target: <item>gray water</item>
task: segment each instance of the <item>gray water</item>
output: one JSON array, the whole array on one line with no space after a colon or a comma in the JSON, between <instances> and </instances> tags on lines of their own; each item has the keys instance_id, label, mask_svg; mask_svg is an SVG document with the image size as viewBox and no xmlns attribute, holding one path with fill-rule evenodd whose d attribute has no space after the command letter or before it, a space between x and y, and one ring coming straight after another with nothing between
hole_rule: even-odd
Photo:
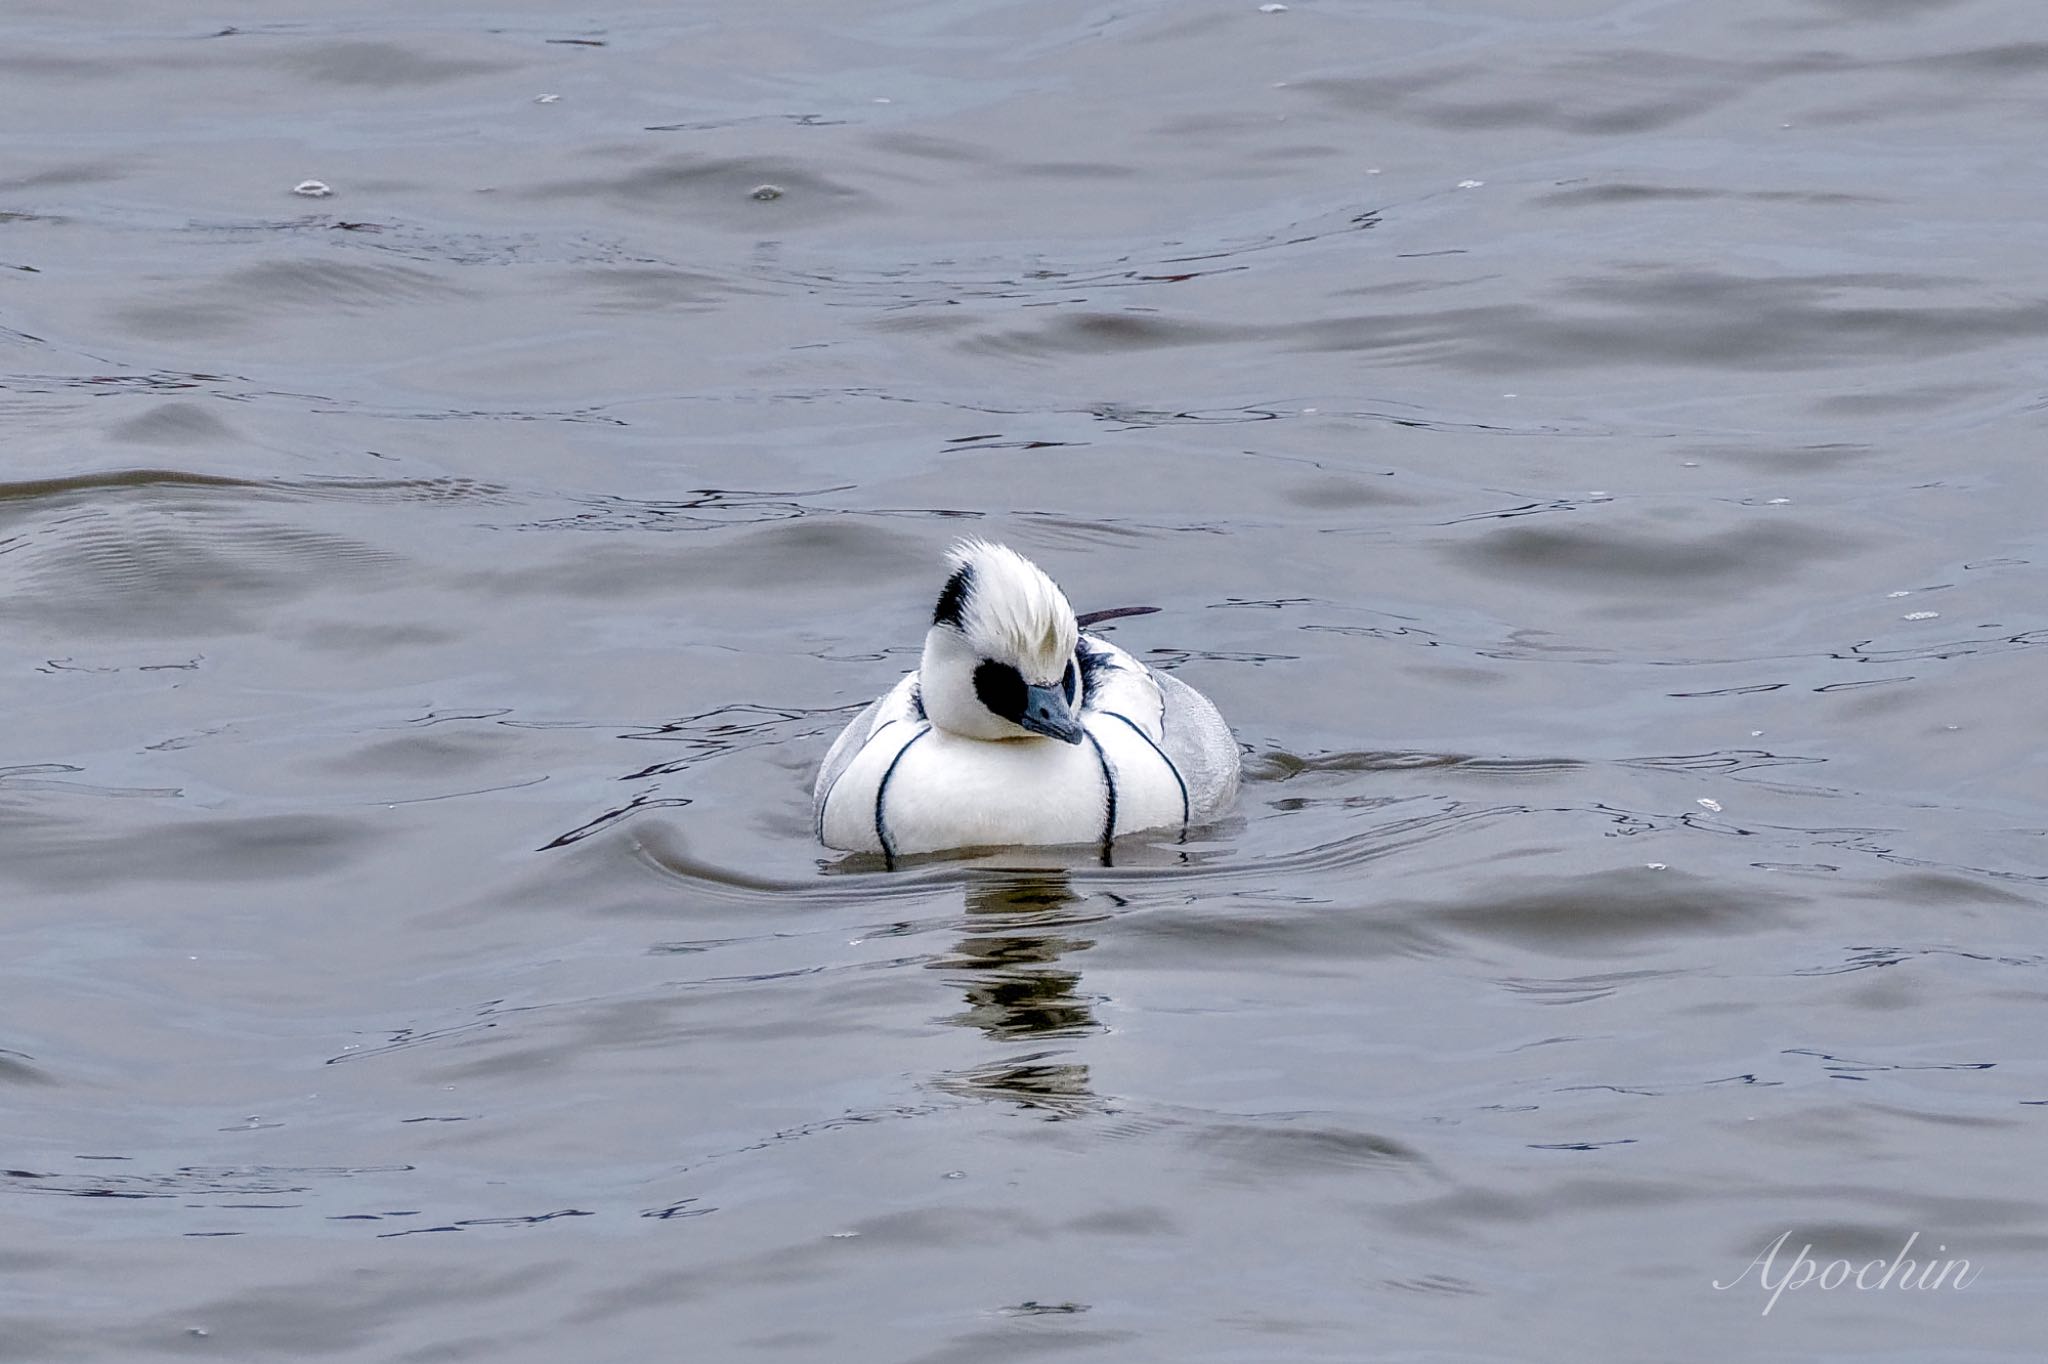
<instances>
[{"instance_id":1,"label":"gray water","mask_svg":"<svg viewBox=\"0 0 2048 1364\"><path fill-rule=\"evenodd\" d=\"M70 4L16 0L0 30L0 1360L767 1360L2036 1361L2048 1315L2046 957L2048 276L2048 38L2033 0L1301 0L1270 14L1249 0L802 0L768 4ZM1214 697L1247 751L1237 815L1194 839L878 869L811 843L808 778L837 727L914 661L948 541L967 531L1019 546L1087 608L1155 604L1113 638ZM1764 1290L1756 1258L1789 1232L1776 1264L1968 1259L1968 1286Z\"/></svg>"}]
</instances>

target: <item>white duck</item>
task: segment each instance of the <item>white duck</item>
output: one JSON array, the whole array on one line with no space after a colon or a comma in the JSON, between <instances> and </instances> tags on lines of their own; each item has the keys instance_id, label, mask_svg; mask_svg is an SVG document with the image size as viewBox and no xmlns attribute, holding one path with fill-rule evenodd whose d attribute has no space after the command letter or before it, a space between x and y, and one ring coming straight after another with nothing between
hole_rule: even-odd
<instances>
[{"instance_id":1,"label":"white duck","mask_svg":"<svg viewBox=\"0 0 2048 1364\"><path fill-rule=\"evenodd\" d=\"M817 836L834 849L898 855L995 845L1101 844L1135 830L1184 829L1214 818L1232 803L1241 773L1237 745L1215 707L1198 692L1096 636L1086 635L1062 591L1036 565L1005 546L964 539L948 553L953 570L938 598L919 667L857 716L837 738L818 773L814 793ZM1105 611L1087 622L1126 613Z\"/></svg>"}]
</instances>

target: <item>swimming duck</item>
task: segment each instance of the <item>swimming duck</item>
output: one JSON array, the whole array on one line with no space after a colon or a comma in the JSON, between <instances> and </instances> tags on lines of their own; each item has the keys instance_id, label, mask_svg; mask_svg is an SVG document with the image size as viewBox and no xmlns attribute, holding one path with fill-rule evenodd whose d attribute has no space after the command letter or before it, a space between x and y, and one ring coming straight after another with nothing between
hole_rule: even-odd
<instances>
[{"instance_id":1,"label":"swimming duck","mask_svg":"<svg viewBox=\"0 0 2048 1364\"><path fill-rule=\"evenodd\" d=\"M822 764L813 790L817 833L829 848L897 855L996 845L1102 844L1131 831L1186 828L1213 818L1232 803L1241 773L1237 745L1215 707L1200 693L1080 627L1127 612L1111 611L1078 619L1060 588L1037 565L1005 546L969 538L948 551L951 571L937 599L919 667L864 710L839 735Z\"/></svg>"}]
</instances>

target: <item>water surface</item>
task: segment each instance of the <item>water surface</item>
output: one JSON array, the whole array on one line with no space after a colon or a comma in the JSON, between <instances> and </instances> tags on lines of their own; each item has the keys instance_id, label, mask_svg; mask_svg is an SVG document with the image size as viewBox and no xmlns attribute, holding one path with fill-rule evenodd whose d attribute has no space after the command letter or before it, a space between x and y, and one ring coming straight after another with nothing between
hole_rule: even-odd
<instances>
[{"instance_id":1,"label":"water surface","mask_svg":"<svg viewBox=\"0 0 2048 1364\"><path fill-rule=\"evenodd\" d=\"M285 4L240 16L137 3L17 6L0 21L0 704L12 720L0 757L0 1360L333 1359L2035 1360L2048 1262L2040 911L2048 900L2043 440L2048 46L2018 0L1241 3L910 0L760 5ZM1216 699L1248 754L1238 814L1194 839L877 870L811 844L808 779L836 728L913 662L948 540L971 531L1031 553L1084 609L1147 603L1113 637ZM1951 1291L1723 1291L1784 1231L1822 1262L1942 1248L1980 1271Z\"/></svg>"}]
</instances>

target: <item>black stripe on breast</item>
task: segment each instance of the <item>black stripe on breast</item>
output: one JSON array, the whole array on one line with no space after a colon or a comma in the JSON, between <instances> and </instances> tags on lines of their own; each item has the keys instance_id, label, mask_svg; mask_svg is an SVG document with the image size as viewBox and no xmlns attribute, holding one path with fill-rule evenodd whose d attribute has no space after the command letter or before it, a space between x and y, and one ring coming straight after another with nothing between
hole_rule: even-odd
<instances>
[{"instance_id":1,"label":"black stripe on breast","mask_svg":"<svg viewBox=\"0 0 2048 1364\"><path fill-rule=\"evenodd\" d=\"M896 856L893 841L889 835L885 813L885 797L893 775L905 755L916 743L932 731L928 723L903 744L891 761L878 783L874 815L874 826L887 869L893 870Z\"/></svg>"},{"instance_id":2,"label":"black stripe on breast","mask_svg":"<svg viewBox=\"0 0 2048 1364\"><path fill-rule=\"evenodd\" d=\"M1110 859L1110 849L1114 838L1117 815L1117 802L1115 778L1111 765L1100 742L1093 733L1084 729L1084 733L1097 756L1104 783L1105 797L1105 819L1101 838L1104 864L1108 866Z\"/></svg>"},{"instance_id":3,"label":"black stripe on breast","mask_svg":"<svg viewBox=\"0 0 2048 1364\"><path fill-rule=\"evenodd\" d=\"M1105 715L1121 720L1152 748L1173 776L1180 791L1183 808L1183 830L1187 827L1191 814L1189 795L1184 779L1177 766L1136 722L1120 712L1104 711Z\"/></svg>"}]
</instances>

